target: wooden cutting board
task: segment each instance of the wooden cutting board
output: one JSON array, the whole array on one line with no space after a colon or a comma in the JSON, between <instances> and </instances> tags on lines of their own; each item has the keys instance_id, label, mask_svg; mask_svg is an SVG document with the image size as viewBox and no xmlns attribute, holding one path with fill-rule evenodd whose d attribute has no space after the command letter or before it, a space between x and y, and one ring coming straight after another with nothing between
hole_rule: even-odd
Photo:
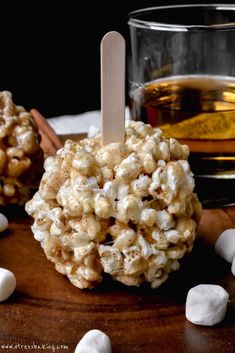
<instances>
[{"instance_id":1,"label":"wooden cutting board","mask_svg":"<svg viewBox=\"0 0 235 353\"><path fill-rule=\"evenodd\" d=\"M30 227L31 220L22 210L11 208L6 211L10 221L10 229L0 237L0 266L9 269L15 273L17 280L17 287L15 293L5 302L0 305L0 352L13 352L2 347L8 345L27 345L30 349L24 351L31 352L52 352L53 345L60 348L59 352L73 352L78 341L88 330L96 328L101 330L108 334L111 340L114 353L187 353L209 352L218 353L224 352L231 353L235 351L235 280L230 271L230 266L214 253L213 244L219 233L229 227L235 227L235 208L230 208L204 211L198 233L198 237L193 252L183 261L181 270L171 275L170 279L158 289L152 290L146 285L136 288L130 288L112 280L108 277L96 288L92 290L80 290L72 285L64 276L56 272L52 263L47 260L39 244L33 237ZM204 327L196 326L187 321L184 314L186 293L191 287L201 283L214 283L222 285L230 294L230 302L226 318L223 323L215 327ZM39 347L48 347L48 349L32 349L34 343ZM22 352L25 349L15 349L14 352Z\"/></svg>"}]
</instances>

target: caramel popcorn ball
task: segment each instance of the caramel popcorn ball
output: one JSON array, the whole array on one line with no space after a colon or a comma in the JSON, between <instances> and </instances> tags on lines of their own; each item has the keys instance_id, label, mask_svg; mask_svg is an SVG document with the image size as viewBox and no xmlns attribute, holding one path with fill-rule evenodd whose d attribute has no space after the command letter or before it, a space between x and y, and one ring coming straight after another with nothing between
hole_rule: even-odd
<instances>
[{"instance_id":1,"label":"caramel popcorn ball","mask_svg":"<svg viewBox=\"0 0 235 353\"><path fill-rule=\"evenodd\" d=\"M92 288L102 281L103 272L110 274L114 279L131 286L138 286L145 281L150 282L152 289L160 286L168 277L169 273L179 268L179 260L188 252L192 250L197 222L200 218L201 206L194 191L194 179L187 160L189 153L188 146L179 144L174 138L165 139L161 131L143 123L130 121L127 126L125 144L113 143L106 146L101 146L101 136L84 139L78 143L68 140L55 156L47 158L44 165L45 171L38 191L26 205L26 211L35 219L32 228L35 239L39 241L48 259L55 263L55 267L60 273L65 274L74 285L80 288Z\"/></svg>"},{"instance_id":2,"label":"caramel popcorn ball","mask_svg":"<svg viewBox=\"0 0 235 353\"><path fill-rule=\"evenodd\" d=\"M39 144L39 136L37 127L30 113L26 112L24 108L20 106L16 106L13 102L11 92L4 91L0 93L0 206L4 206L8 204L15 204L24 205L31 197L31 191L37 187L43 170L43 154Z\"/></svg>"}]
</instances>

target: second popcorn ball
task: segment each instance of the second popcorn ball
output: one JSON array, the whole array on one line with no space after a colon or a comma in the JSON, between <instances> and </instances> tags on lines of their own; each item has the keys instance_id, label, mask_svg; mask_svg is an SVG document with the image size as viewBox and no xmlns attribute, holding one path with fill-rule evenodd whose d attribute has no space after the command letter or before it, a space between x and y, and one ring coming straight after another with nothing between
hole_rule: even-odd
<instances>
[{"instance_id":1,"label":"second popcorn ball","mask_svg":"<svg viewBox=\"0 0 235 353\"><path fill-rule=\"evenodd\" d=\"M32 196L33 192L38 188L39 182L43 172L43 152L40 146L40 138L37 126L31 114L25 110L22 106L17 106L13 103L11 92L4 91L0 93L0 206L5 206L9 204L15 204L24 205Z\"/></svg>"},{"instance_id":2,"label":"second popcorn ball","mask_svg":"<svg viewBox=\"0 0 235 353\"><path fill-rule=\"evenodd\" d=\"M68 140L54 157L48 157L45 162L45 171L38 191L26 205L26 211L35 219L32 228L35 239L39 241L48 259L55 263L55 267L60 273L65 274L74 285L80 288L92 288L102 281L103 273L108 273L115 279L127 285L139 286L143 282L150 282L152 288L156 288L166 280L170 272L179 269L179 259L192 250L196 228L201 212L201 206L194 191L194 179L188 161L189 151L187 145L181 145L173 138L165 139L161 131L143 123L131 121L127 124L125 144L113 143L102 147L101 136L84 139L78 143Z\"/></svg>"}]
</instances>

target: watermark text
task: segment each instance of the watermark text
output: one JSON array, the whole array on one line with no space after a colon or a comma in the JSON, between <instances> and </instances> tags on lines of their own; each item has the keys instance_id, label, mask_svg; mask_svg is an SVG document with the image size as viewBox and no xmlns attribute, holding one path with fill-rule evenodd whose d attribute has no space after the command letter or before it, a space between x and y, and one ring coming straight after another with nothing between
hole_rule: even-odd
<instances>
[{"instance_id":1,"label":"watermark text","mask_svg":"<svg viewBox=\"0 0 235 353\"><path fill-rule=\"evenodd\" d=\"M34 342L29 344L27 343L19 343L5 344L1 344L0 342L0 353L3 349L5 353L7 349L8 351L13 350L11 351L18 350L26 351L39 350L45 350L50 351L54 353L55 352L64 351L68 350L69 347L67 345L51 344L42 344L34 343Z\"/></svg>"}]
</instances>

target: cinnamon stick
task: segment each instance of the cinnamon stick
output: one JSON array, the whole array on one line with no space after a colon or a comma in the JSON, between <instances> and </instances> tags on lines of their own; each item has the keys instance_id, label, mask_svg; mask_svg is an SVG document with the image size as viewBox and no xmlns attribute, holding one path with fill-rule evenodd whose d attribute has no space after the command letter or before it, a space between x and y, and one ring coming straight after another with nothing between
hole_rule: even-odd
<instances>
[{"instance_id":1,"label":"cinnamon stick","mask_svg":"<svg viewBox=\"0 0 235 353\"><path fill-rule=\"evenodd\" d=\"M30 113L33 117L37 125L42 139L41 142L41 146L43 150L46 155L51 155L55 154L57 150L61 148L63 145L59 138L53 129L48 122L39 111L35 109L31 109Z\"/></svg>"}]
</instances>

